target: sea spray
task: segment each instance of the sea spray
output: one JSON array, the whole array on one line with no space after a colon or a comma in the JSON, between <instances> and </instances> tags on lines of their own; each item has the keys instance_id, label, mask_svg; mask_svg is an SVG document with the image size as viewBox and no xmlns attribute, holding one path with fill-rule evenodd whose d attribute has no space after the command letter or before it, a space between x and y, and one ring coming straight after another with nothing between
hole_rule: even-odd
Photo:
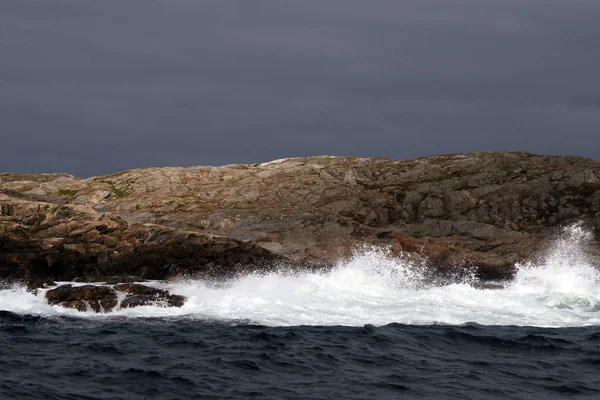
<instances>
[{"instance_id":1,"label":"sea spray","mask_svg":"<svg viewBox=\"0 0 600 400\"><path fill-rule=\"evenodd\" d=\"M576 312L595 312L600 310L600 272L593 264L585 250L587 245L593 238L592 233L583 228L582 224L575 224L564 229L539 260L527 262L517 266L517 272L514 279L507 288L508 291L525 299L529 297L533 299L540 305L545 305L550 309L556 308Z\"/></svg>"},{"instance_id":2,"label":"sea spray","mask_svg":"<svg viewBox=\"0 0 600 400\"><path fill-rule=\"evenodd\" d=\"M65 315L89 318L140 317L179 318L228 321L232 323L247 322L271 326L318 325L362 326L366 324L383 325L392 323L413 324L462 324L472 322L485 325L509 325L557 327L600 325L600 283L597 270L585 254L585 244L593 237L578 224L565 229L538 260L518 265L515 278L503 288L495 290L482 289L470 273L443 283L432 278L431 269L406 256L396 256L386 249L369 247L361 249L348 261L340 262L332 269L325 271L278 272L246 275L220 286L207 281L153 282L146 283L188 297L182 308L166 308L156 305L120 310L105 314L87 313L46 305L42 290L36 295L27 292L24 288L16 287L0 291L0 309L19 314Z\"/></svg>"},{"instance_id":3,"label":"sea spray","mask_svg":"<svg viewBox=\"0 0 600 400\"><path fill-rule=\"evenodd\" d=\"M579 295L586 295L596 292L599 286L599 280L600 276L597 269L593 265L585 251L586 244L594 237L591 233L583 228L581 224L576 224L563 229L558 238L554 240L539 260L531 261L517 265L517 272L514 279L509 287L510 290L524 294L533 293L569 293Z\"/></svg>"}]
</instances>

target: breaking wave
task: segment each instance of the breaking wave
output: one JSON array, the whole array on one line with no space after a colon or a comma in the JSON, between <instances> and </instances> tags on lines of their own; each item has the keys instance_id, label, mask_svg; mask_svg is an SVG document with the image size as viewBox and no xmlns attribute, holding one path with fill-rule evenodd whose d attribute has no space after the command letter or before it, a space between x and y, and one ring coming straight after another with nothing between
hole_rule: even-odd
<instances>
[{"instance_id":1,"label":"breaking wave","mask_svg":"<svg viewBox=\"0 0 600 400\"><path fill-rule=\"evenodd\" d=\"M85 313L46 304L43 291L33 295L20 286L0 291L0 309L18 314L52 316L66 315L87 318L150 317L229 321L233 323L252 323L271 326L324 325L362 326L366 324L385 325L392 323L425 325L478 323L484 325L506 325L552 327L600 325L600 276L598 270L585 254L584 245L593 236L578 224L565 229L541 259L518 265L515 279L495 289L482 288L471 274L444 285L432 283L425 267L404 257L394 257L384 249L365 249L327 272L276 273L246 276L222 285L204 281L170 282L149 282L148 285L168 289L171 293L185 295L188 299L182 308L164 308L157 305L121 310L106 314Z\"/></svg>"}]
</instances>

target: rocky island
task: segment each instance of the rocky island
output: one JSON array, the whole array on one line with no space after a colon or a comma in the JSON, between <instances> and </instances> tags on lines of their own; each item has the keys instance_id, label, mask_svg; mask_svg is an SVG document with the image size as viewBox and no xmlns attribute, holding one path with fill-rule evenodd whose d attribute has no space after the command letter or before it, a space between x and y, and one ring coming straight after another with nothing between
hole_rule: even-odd
<instances>
[{"instance_id":1,"label":"rocky island","mask_svg":"<svg viewBox=\"0 0 600 400\"><path fill-rule=\"evenodd\" d=\"M453 154L400 161L391 159L323 156L283 159L262 164L138 169L85 179L65 174L22 174L0 173L0 280L5 282L24 281L32 288L42 287L47 281L126 282L192 277L225 279L245 272L278 268L323 268L350 255L353 249L364 244L389 247L392 251L427 259L427 265L441 273L467 267L474 268L482 279L509 279L516 263L543 250L559 227L579 220L591 230L600 233L600 163L593 160L568 156L549 156L509 152ZM600 260L598 240L590 242L590 255Z\"/></svg>"}]
</instances>

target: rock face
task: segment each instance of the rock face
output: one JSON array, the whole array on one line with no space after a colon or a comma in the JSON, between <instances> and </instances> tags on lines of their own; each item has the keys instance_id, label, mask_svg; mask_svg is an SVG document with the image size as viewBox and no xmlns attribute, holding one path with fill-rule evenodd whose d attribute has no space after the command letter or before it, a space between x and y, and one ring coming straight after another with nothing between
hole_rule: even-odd
<instances>
[{"instance_id":1,"label":"rock face","mask_svg":"<svg viewBox=\"0 0 600 400\"><path fill-rule=\"evenodd\" d=\"M46 292L45 297L50 305L58 305L67 308L72 308L82 311L108 312L118 308L123 309L158 303L168 307L181 307L186 299L183 296L171 295L166 291L138 284L122 284L110 287L106 286L85 285L81 286L63 285ZM119 294L123 295L122 299L119 298Z\"/></svg>"},{"instance_id":2,"label":"rock face","mask_svg":"<svg viewBox=\"0 0 600 400\"><path fill-rule=\"evenodd\" d=\"M188 275L219 277L231 276L244 270L265 268L284 259L260 247L221 236L190 231L179 230L159 225L130 222L115 214L100 213L87 206L71 204L62 204L6 198L0 200L0 279L26 280L31 287L40 287L48 280L68 280L105 281L111 277L117 277L112 281L159 279ZM117 279L124 275L126 279Z\"/></svg>"},{"instance_id":3,"label":"rock face","mask_svg":"<svg viewBox=\"0 0 600 400\"><path fill-rule=\"evenodd\" d=\"M124 171L113 175L83 179L67 175L30 175L0 174L0 278L29 279L34 287L46 279L93 279L98 276L129 275L146 279L163 279L184 274L226 276L241 269L264 268L281 262L326 263L348 255L357 244L391 245L392 250L429 258L430 264L443 270L465 265L476 266L483 277L504 277L511 273L512 264L542 249L559 226L582 220L592 230L600 231L600 162L576 157L535 155L526 153L469 153L422 158L406 161L373 158L329 157L294 158L253 165L231 165L219 167L157 168ZM598 242L594 240L589 251L597 256Z\"/></svg>"}]
</instances>

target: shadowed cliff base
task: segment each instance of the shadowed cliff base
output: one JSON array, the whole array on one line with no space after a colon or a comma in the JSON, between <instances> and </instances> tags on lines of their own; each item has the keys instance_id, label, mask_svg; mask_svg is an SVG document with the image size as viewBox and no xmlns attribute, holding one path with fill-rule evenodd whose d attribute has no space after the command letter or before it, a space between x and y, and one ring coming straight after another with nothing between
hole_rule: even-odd
<instances>
[{"instance_id":1,"label":"shadowed cliff base","mask_svg":"<svg viewBox=\"0 0 600 400\"><path fill-rule=\"evenodd\" d=\"M0 279L26 281L34 288L49 280L75 280L102 281L119 276L131 279L169 279L181 277L229 278L246 272L323 267L350 256L352 250L364 244L389 247L392 252L427 260L427 265L441 274L452 274L463 268L473 268L482 279L502 279L510 277L517 262L534 257L545 248L559 227L579 221L595 234L600 230L600 163L579 157L538 155L526 153L471 153L428 157L405 161L389 159L323 156L285 159L267 163L181 168L152 168L125 171L106 176L83 179L64 174L0 174ZM585 250L596 260L600 259L596 234Z\"/></svg>"}]
</instances>

